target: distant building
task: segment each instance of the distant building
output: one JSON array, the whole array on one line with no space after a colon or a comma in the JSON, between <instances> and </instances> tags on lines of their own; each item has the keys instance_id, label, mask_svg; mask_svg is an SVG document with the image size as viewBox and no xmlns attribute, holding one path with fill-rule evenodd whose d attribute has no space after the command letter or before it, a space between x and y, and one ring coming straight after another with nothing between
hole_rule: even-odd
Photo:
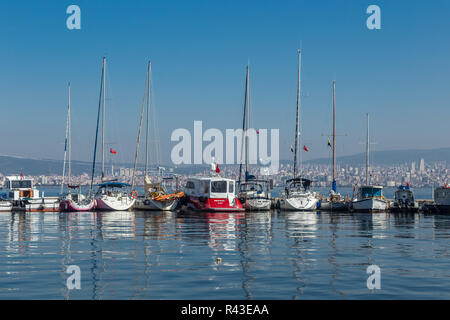
<instances>
[{"instance_id":1,"label":"distant building","mask_svg":"<svg viewBox=\"0 0 450 320\"><path fill-rule=\"evenodd\" d=\"M411 174L415 174L416 164L414 161L411 163Z\"/></svg>"},{"instance_id":2,"label":"distant building","mask_svg":"<svg viewBox=\"0 0 450 320\"><path fill-rule=\"evenodd\" d=\"M422 157L420 161L419 172L423 174L424 172L425 174L425 167L424 160Z\"/></svg>"}]
</instances>

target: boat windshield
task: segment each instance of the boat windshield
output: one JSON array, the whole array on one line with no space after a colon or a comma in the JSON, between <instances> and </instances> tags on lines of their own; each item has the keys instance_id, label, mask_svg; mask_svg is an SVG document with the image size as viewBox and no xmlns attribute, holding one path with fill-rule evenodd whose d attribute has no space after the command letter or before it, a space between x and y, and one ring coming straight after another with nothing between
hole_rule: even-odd
<instances>
[{"instance_id":1,"label":"boat windshield","mask_svg":"<svg viewBox=\"0 0 450 320\"><path fill-rule=\"evenodd\" d=\"M362 187L360 192L362 196L367 198L370 197L381 197L382 195L382 188L376 187Z\"/></svg>"},{"instance_id":2,"label":"boat windshield","mask_svg":"<svg viewBox=\"0 0 450 320\"><path fill-rule=\"evenodd\" d=\"M10 189L28 188L32 188L32 181L30 180L16 180L14 181L10 181Z\"/></svg>"},{"instance_id":3,"label":"boat windshield","mask_svg":"<svg viewBox=\"0 0 450 320\"><path fill-rule=\"evenodd\" d=\"M263 185L259 183L245 183L240 185L240 191L243 192L255 191L259 193L263 192Z\"/></svg>"},{"instance_id":4,"label":"boat windshield","mask_svg":"<svg viewBox=\"0 0 450 320\"><path fill-rule=\"evenodd\" d=\"M227 181L212 181L211 184L211 192L214 193L227 193Z\"/></svg>"}]
</instances>

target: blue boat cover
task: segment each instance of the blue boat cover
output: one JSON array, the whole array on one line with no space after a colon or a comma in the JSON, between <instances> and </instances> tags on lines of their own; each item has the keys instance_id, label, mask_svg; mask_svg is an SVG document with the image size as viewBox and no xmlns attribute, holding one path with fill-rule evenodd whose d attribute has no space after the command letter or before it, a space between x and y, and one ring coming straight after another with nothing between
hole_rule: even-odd
<instances>
[{"instance_id":1,"label":"blue boat cover","mask_svg":"<svg viewBox=\"0 0 450 320\"><path fill-rule=\"evenodd\" d=\"M112 187L122 188L123 187L130 187L131 185L126 183L114 182L104 182L106 183L99 184L99 188Z\"/></svg>"}]
</instances>

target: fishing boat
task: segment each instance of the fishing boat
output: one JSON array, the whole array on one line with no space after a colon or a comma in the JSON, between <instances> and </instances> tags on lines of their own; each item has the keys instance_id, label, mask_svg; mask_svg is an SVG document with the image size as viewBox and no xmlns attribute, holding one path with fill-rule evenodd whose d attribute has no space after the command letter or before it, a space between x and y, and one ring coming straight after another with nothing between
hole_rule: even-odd
<instances>
[{"instance_id":1,"label":"fishing boat","mask_svg":"<svg viewBox=\"0 0 450 320\"><path fill-rule=\"evenodd\" d=\"M436 211L440 213L450 213L450 187L446 184L443 186L439 187L435 189L434 194L434 206Z\"/></svg>"},{"instance_id":2,"label":"fishing boat","mask_svg":"<svg viewBox=\"0 0 450 320\"><path fill-rule=\"evenodd\" d=\"M7 176L5 184L0 197L2 200L10 203L12 212L13 211L42 212L54 212L59 210L59 201L58 197L44 197L44 192L41 193L33 184L33 179L24 177L23 174L20 176ZM4 208L8 208L7 203Z\"/></svg>"},{"instance_id":3,"label":"fishing boat","mask_svg":"<svg viewBox=\"0 0 450 320\"><path fill-rule=\"evenodd\" d=\"M244 104L242 135L242 148L245 144L245 180L241 181L242 171L242 158L240 164L238 186L239 188L238 199L247 211L253 211L270 210L272 201L270 197L270 184L268 180L264 179L258 179L253 175L249 175L249 135L247 134L250 124L250 109L249 86L249 66L247 66L246 71L245 93ZM241 157L243 154L241 151Z\"/></svg>"},{"instance_id":4,"label":"fishing boat","mask_svg":"<svg viewBox=\"0 0 450 320\"><path fill-rule=\"evenodd\" d=\"M284 192L281 194L279 202L279 208L282 210L294 210L304 211L316 210L318 201L316 194L312 191L312 180L301 177L301 170L299 178L297 175L297 158L299 139L300 108L301 90L301 50L298 50L298 71L297 94L296 119L295 141L294 154L294 161L293 178L287 180Z\"/></svg>"},{"instance_id":5,"label":"fishing boat","mask_svg":"<svg viewBox=\"0 0 450 320\"><path fill-rule=\"evenodd\" d=\"M366 147L366 185L359 187L357 195L352 201L352 210L360 212L381 212L386 211L388 204L383 194L383 186L371 185L370 182L369 153L369 115L367 112L367 124Z\"/></svg>"},{"instance_id":6,"label":"fishing boat","mask_svg":"<svg viewBox=\"0 0 450 320\"><path fill-rule=\"evenodd\" d=\"M99 188L94 198L96 202L96 208L100 210L125 211L130 209L134 205L137 195L136 191L130 193L127 187L131 187L129 184L117 182L118 181L105 181L104 159L105 155L105 141L104 137L105 113L105 95L106 59L107 58L103 57L102 72L102 78L100 92L95 140L94 147L94 153L91 180L90 194L92 194L95 170L98 132L99 131L100 113L102 117L102 133L101 138L102 152L102 160L101 179L102 183L98 186Z\"/></svg>"},{"instance_id":7,"label":"fishing boat","mask_svg":"<svg viewBox=\"0 0 450 320\"><path fill-rule=\"evenodd\" d=\"M420 209L417 201L415 201L414 194L409 185L409 182L405 185L400 185L394 193L394 200L393 204L389 209L394 212L416 212Z\"/></svg>"},{"instance_id":8,"label":"fishing boat","mask_svg":"<svg viewBox=\"0 0 450 320\"><path fill-rule=\"evenodd\" d=\"M349 201L342 199L340 193L337 192L336 173L336 134L335 103L335 81L333 81L333 123L332 146L328 139L328 145L332 147L332 161L333 159L332 168L332 187L329 194L327 198L319 202L319 209L325 211L347 211L349 208Z\"/></svg>"},{"instance_id":9,"label":"fishing boat","mask_svg":"<svg viewBox=\"0 0 450 320\"><path fill-rule=\"evenodd\" d=\"M140 144L141 131L144 112L146 113L146 137L145 141L146 145L145 154L144 185L144 196L137 198L133 209L140 210L150 210L167 211L174 210L178 205L180 200L185 194L181 191L177 190L173 193L169 193L163 185L164 179L159 179L159 181L153 182L150 179L148 175L149 143L149 124L151 81L151 63L149 60L146 81L146 92L143 100L137 139L136 150L133 173L131 187L133 190L135 181L137 161L138 159ZM161 177L159 169L158 171L158 177ZM145 101L147 101L145 110Z\"/></svg>"},{"instance_id":10,"label":"fishing boat","mask_svg":"<svg viewBox=\"0 0 450 320\"><path fill-rule=\"evenodd\" d=\"M225 212L236 211L245 211L235 193L235 180L219 177L221 176L211 176L209 177L194 177L188 178L186 184L184 192L185 194L183 210L205 211L216 212L227 211Z\"/></svg>"},{"instance_id":11,"label":"fishing boat","mask_svg":"<svg viewBox=\"0 0 450 320\"><path fill-rule=\"evenodd\" d=\"M95 205L95 201L92 197L88 197L84 196L81 192L81 187L78 185L70 185L71 179L71 114L70 91L70 82L68 85L68 106L66 126L66 132L64 152L63 170L60 194L60 198L59 209L62 211L91 211ZM66 159L67 161L68 170L67 179L68 190L67 194L63 194L63 190L65 181L65 177Z\"/></svg>"}]
</instances>

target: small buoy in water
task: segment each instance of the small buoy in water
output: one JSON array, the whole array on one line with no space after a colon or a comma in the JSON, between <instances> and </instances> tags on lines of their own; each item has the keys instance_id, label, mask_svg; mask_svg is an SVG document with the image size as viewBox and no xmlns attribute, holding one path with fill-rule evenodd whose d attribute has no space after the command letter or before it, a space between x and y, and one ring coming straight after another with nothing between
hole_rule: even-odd
<instances>
[{"instance_id":1,"label":"small buoy in water","mask_svg":"<svg viewBox=\"0 0 450 320\"><path fill-rule=\"evenodd\" d=\"M218 264L222 262L222 258L218 257L216 260Z\"/></svg>"}]
</instances>

